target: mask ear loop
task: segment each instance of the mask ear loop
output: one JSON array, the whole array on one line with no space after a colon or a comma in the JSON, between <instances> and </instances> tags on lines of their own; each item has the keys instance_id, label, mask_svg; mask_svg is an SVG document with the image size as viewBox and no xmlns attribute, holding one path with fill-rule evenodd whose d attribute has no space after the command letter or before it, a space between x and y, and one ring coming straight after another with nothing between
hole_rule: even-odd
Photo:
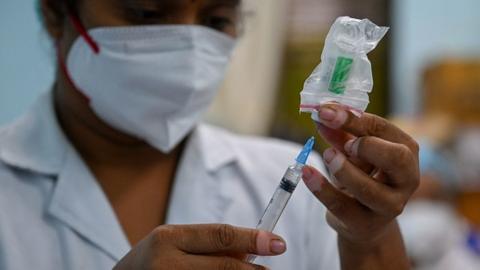
<instances>
[{"instance_id":1,"label":"mask ear loop","mask_svg":"<svg viewBox=\"0 0 480 270\"><path fill-rule=\"evenodd\" d=\"M89 46L95 54L99 54L100 48L91 36L90 36L78 17L73 11L67 1L66 7L67 5L68 15L70 21L76 30ZM56 43L57 58L59 63L59 67L66 77L68 83L88 102L90 102L89 97L77 87L70 74L67 67L65 59L62 55L60 43L58 40Z\"/></svg>"},{"instance_id":2,"label":"mask ear loop","mask_svg":"<svg viewBox=\"0 0 480 270\"><path fill-rule=\"evenodd\" d=\"M91 48L92 50L95 54L99 54L100 50L100 48L96 42L94 40L89 34L78 17L79 16L75 15L72 11L69 11L69 18L72 24L76 30L85 41Z\"/></svg>"}]
</instances>

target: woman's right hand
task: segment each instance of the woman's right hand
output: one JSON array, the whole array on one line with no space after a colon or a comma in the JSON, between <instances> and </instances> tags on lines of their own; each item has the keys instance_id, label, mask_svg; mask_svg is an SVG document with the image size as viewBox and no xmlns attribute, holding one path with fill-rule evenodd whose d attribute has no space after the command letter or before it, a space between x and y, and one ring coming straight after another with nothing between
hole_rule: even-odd
<instances>
[{"instance_id":1,"label":"woman's right hand","mask_svg":"<svg viewBox=\"0 0 480 270\"><path fill-rule=\"evenodd\" d=\"M212 224L204 225L167 225L158 227L129 252L114 268L114 270L134 269L151 270L181 270L185 269L198 270L206 269L211 270L224 270L228 269L243 270L266 269L265 267L244 262L248 254L253 254L261 256L273 256L283 254L286 250L286 245L283 239L276 235L263 231L235 227L230 225Z\"/></svg>"}]
</instances>

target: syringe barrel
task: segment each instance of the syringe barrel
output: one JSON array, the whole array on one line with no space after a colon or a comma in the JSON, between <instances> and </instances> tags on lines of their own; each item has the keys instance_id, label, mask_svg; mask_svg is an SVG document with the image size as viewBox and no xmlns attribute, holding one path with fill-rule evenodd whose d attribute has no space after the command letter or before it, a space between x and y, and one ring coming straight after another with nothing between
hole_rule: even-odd
<instances>
[{"instance_id":1,"label":"syringe barrel","mask_svg":"<svg viewBox=\"0 0 480 270\"><path fill-rule=\"evenodd\" d=\"M304 165L300 163L296 163L288 168L275 192L270 201L265 211L256 228L262 230L266 231L273 232L274 229L286 206L300 180L302 176L302 169ZM255 255L249 255L246 260L247 262L252 263L255 261L256 257Z\"/></svg>"},{"instance_id":2,"label":"syringe barrel","mask_svg":"<svg viewBox=\"0 0 480 270\"><path fill-rule=\"evenodd\" d=\"M270 201L264 213L257 226L257 229L263 230L271 232L273 231L278 221L294 191L301 178L302 174L302 169L303 165L298 163L295 165L293 165L288 168L275 192Z\"/></svg>"}]
</instances>

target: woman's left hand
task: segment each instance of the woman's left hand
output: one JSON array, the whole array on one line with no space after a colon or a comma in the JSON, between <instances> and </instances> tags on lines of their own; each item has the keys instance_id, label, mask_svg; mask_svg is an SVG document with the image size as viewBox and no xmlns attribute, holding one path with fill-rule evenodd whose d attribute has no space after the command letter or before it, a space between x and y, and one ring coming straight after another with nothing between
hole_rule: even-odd
<instances>
[{"instance_id":1,"label":"woman's left hand","mask_svg":"<svg viewBox=\"0 0 480 270\"><path fill-rule=\"evenodd\" d=\"M324 151L324 160L333 178L331 183L316 170L311 167L305 167L303 173L305 183L313 193L328 209L327 220L330 226L338 232L340 240L364 247L377 245L392 237L387 235L393 231L401 240L395 219L403 210L405 205L419 184L418 145L411 137L381 117L366 113L360 117L356 117L341 105L330 104L319 108L319 117L322 121L318 125L319 134L334 147Z\"/></svg>"}]
</instances>

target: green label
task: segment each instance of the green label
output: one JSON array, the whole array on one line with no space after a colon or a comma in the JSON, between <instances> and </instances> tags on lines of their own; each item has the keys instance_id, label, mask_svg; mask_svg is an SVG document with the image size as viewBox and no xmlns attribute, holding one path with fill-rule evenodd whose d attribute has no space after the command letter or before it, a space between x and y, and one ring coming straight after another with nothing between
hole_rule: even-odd
<instances>
[{"instance_id":1,"label":"green label","mask_svg":"<svg viewBox=\"0 0 480 270\"><path fill-rule=\"evenodd\" d=\"M353 62L353 58L342 57L338 57L330 84L329 89L329 91L334 93L337 94L342 94L345 92L346 88L345 84L349 77Z\"/></svg>"}]
</instances>

